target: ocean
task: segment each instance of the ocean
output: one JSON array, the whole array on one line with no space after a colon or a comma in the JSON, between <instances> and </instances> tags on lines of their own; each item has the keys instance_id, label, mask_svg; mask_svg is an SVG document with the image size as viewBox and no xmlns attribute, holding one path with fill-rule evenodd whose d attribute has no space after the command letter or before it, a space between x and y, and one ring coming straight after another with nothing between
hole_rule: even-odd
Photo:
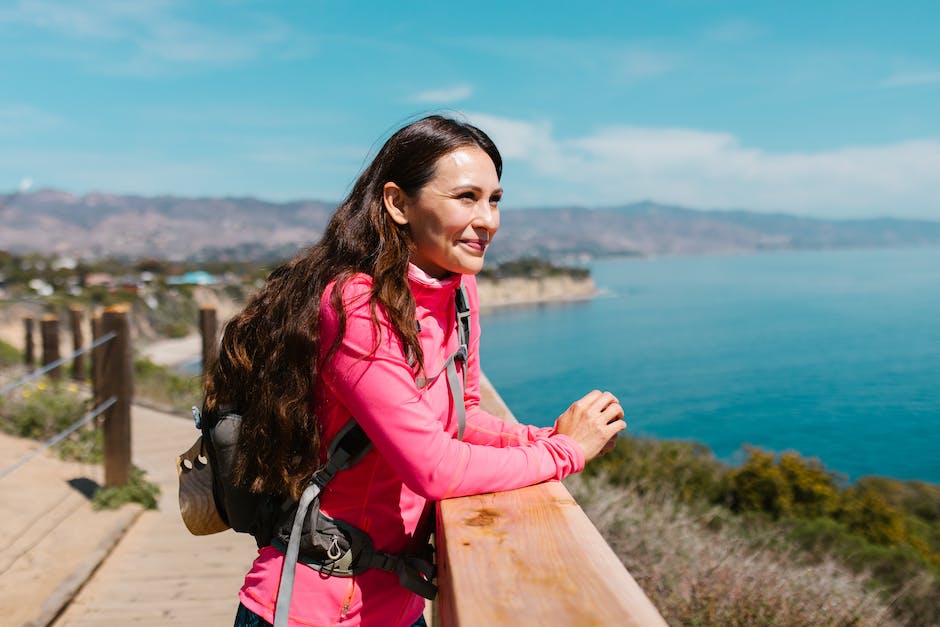
<instances>
[{"instance_id":1,"label":"ocean","mask_svg":"<svg viewBox=\"0 0 940 627\"><path fill-rule=\"evenodd\" d=\"M697 441L708 445L720 459L736 464L745 458L745 444L778 452L794 450L851 480L867 474L940 483L940 248L914 249L767 253L739 256L604 260L591 265L592 274L603 295L586 302L490 311L482 315L482 367L519 420L547 426L577 398L594 388L614 391L625 408L630 434Z\"/></svg>"}]
</instances>

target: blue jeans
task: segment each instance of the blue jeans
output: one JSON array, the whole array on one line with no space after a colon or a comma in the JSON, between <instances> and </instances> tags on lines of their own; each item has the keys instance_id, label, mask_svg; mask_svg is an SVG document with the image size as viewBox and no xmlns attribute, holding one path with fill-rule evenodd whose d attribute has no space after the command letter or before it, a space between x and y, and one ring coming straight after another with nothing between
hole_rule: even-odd
<instances>
[{"instance_id":1,"label":"blue jeans","mask_svg":"<svg viewBox=\"0 0 940 627\"><path fill-rule=\"evenodd\" d=\"M236 614L234 627L273 627L271 623L267 622L240 603ZM428 627L422 615L411 627Z\"/></svg>"}]
</instances>

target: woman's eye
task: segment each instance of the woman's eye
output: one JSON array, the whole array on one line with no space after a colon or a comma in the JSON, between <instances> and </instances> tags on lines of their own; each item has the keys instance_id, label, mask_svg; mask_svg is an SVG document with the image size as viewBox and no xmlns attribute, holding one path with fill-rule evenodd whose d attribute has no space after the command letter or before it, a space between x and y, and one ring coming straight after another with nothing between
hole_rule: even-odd
<instances>
[{"instance_id":1,"label":"woman's eye","mask_svg":"<svg viewBox=\"0 0 940 627\"><path fill-rule=\"evenodd\" d=\"M491 197L490 202L490 204L496 205L497 204L501 201L501 196L496 196L498 197Z\"/></svg>"},{"instance_id":2,"label":"woman's eye","mask_svg":"<svg viewBox=\"0 0 940 627\"><path fill-rule=\"evenodd\" d=\"M474 201L475 199L475 195L471 192L465 192L457 196L461 199L469 200Z\"/></svg>"}]
</instances>

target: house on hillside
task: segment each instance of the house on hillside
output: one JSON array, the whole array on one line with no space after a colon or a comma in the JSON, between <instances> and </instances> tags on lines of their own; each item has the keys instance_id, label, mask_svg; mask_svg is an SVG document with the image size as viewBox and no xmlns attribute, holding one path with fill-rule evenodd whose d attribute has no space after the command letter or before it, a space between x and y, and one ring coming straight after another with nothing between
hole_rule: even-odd
<instances>
[{"instance_id":1,"label":"house on hillside","mask_svg":"<svg viewBox=\"0 0 940 627\"><path fill-rule=\"evenodd\" d=\"M214 285L218 283L218 279L212 275L205 271L200 270L198 271L193 271L180 275L168 277L166 281L168 285Z\"/></svg>"},{"instance_id":2,"label":"house on hillside","mask_svg":"<svg viewBox=\"0 0 940 627\"><path fill-rule=\"evenodd\" d=\"M102 272L89 272L84 279L84 285L89 288L94 287L111 287L114 283L114 277L110 273Z\"/></svg>"}]
</instances>

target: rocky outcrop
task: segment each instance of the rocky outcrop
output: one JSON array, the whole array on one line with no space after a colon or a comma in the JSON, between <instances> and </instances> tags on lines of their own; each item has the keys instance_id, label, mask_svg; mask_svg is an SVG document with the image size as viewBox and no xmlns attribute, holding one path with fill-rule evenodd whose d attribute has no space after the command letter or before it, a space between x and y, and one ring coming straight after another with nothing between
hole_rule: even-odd
<instances>
[{"instance_id":1,"label":"rocky outcrop","mask_svg":"<svg viewBox=\"0 0 940 627\"><path fill-rule=\"evenodd\" d=\"M596 295L597 289L591 277L574 277L566 275L556 275L534 278L524 277L496 278L479 278L478 283L479 298L482 309L499 307L541 304L589 299Z\"/></svg>"}]
</instances>

